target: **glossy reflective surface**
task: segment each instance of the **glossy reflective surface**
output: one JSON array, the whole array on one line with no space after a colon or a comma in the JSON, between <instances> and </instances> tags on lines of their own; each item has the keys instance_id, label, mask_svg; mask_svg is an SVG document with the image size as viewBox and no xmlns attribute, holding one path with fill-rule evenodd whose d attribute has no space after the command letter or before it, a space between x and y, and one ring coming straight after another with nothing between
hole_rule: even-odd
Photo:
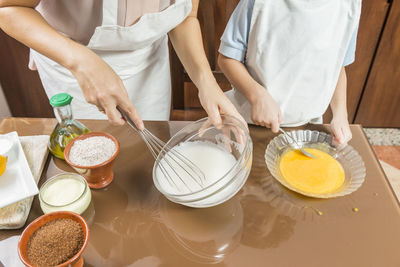
<instances>
[{"instance_id":1,"label":"glossy reflective surface","mask_svg":"<svg viewBox=\"0 0 400 267\"><path fill-rule=\"evenodd\" d=\"M260 127L250 127L254 146L254 158L252 170L246 184L236 196L224 204L209 209L192 209L172 203L163 197L152 184L152 169L154 160L140 137L127 126L113 127L104 121L82 121L93 131L107 131L119 140L121 148L114 167L115 179L106 189L92 191L92 204L84 216L88 219L91 233L89 243L83 255L87 266L204 266L208 264L215 266L397 266L400 262L400 210L399 205L364 135L360 126L352 126L353 138L351 144L363 157L367 170L366 180L360 189L352 194L341 198L324 200L307 198L287 190L269 175L263 155L267 144L275 135ZM43 119L5 119L0 124L1 133L17 130L20 135L50 134L56 121ZM186 123L180 122L147 122L146 127L165 141ZM53 175L65 171L73 171L65 162L51 157L41 179L40 184ZM37 197L35 198L29 218L30 222L42 214ZM0 231L0 240L22 233L19 231ZM326 126L311 126L305 128L327 131Z\"/></svg>"}]
</instances>

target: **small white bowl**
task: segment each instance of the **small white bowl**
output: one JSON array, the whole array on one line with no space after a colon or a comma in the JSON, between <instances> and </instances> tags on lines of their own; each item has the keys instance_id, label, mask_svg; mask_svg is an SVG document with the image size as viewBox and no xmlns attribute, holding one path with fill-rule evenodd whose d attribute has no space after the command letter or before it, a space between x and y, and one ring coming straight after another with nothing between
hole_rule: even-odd
<instances>
[{"instance_id":1,"label":"small white bowl","mask_svg":"<svg viewBox=\"0 0 400 267\"><path fill-rule=\"evenodd\" d=\"M39 199L41 208L44 214L45 214L57 211L70 211L82 215L83 213L88 207L91 201L91 192L89 187L84 177L75 173L68 173L62 173L54 176L48 180L41 186L39 194ZM65 202L61 204L54 203L54 196L48 195L50 192L54 195L61 195L71 196L74 192L68 190L83 190L73 198L66 201L65 197L59 200ZM65 186L61 187L56 187L56 183L61 183Z\"/></svg>"}]
</instances>

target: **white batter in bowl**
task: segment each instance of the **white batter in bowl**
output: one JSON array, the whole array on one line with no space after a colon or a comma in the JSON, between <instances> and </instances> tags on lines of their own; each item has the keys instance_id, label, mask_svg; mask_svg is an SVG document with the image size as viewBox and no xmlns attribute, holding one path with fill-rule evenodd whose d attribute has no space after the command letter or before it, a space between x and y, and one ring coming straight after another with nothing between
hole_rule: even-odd
<instances>
[{"instance_id":1,"label":"white batter in bowl","mask_svg":"<svg viewBox=\"0 0 400 267\"><path fill-rule=\"evenodd\" d=\"M179 152L198 166L205 176L202 186L200 186L181 168L172 162L171 171L168 172L176 184L171 184L168 179L161 170L160 166L169 167L165 159L169 152L162 151L158 156L153 168L153 178L156 188L170 200L187 206L201 208L214 206L222 203L228 200L236 194L245 183L250 172L252 161L252 142L247 128L237 119L229 116L222 116L223 123L220 129L207 124L209 118L204 118L190 124L182 129L171 138L166 145L174 150Z\"/></svg>"}]
</instances>

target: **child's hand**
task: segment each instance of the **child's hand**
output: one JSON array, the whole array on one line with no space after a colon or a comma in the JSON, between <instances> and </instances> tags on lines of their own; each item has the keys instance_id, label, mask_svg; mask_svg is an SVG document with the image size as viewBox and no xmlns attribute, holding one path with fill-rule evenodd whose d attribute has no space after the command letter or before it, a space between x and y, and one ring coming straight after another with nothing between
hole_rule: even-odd
<instances>
[{"instance_id":1,"label":"child's hand","mask_svg":"<svg viewBox=\"0 0 400 267\"><path fill-rule=\"evenodd\" d=\"M339 116L334 116L330 124L331 129L333 136L333 144L337 147L342 147L346 146L348 141L350 141L352 137L352 133L351 133L348 121L347 116L343 115L337 115Z\"/></svg>"},{"instance_id":2,"label":"child's hand","mask_svg":"<svg viewBox=\"0 0 400 267\"><path fill-rule=\"evenodd\" d=\"M272 132L277 133L279 130L279 126L282 121L282 114L279 106L265 88L260 85L259 86L252 95L251 99L249 100L252 106L252 111L251 118L253 122L257 125L265 126L271 128Z\"/></svg>"}]
</instances>

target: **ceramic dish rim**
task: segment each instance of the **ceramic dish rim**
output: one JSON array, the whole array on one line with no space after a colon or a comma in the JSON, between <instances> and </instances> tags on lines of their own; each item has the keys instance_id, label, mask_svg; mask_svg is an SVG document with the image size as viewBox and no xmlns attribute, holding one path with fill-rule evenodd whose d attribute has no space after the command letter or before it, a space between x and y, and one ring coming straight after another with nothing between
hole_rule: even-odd
<instances>
[{"instance_id":1,"label":"ceramic dish rim","mask_svg":"<svg viewBox=\"0 0 400 267\"><path fill-rule=\"evenodd\" d=\"M66 162L72 167L80 169L95 169L106 165L110 163L116 158L118 154L120 149L120 145L117 139L112 135L106 132L90 132L81 135L73 139L69 142L68 143L64 150L64 157ZM88 166L77 165L73 163L69 160L69 157L70 151L75 141L79 140L83 140L91 137L95 137L98 136L102 136L110 139L114 142L116 146L116 150L114 154L107 160L103 162L96 165Z\"/></svg>"},{"instance_id":2,"label":"ceramic dish rim","mask_svg":"<svg viewBox=\"0 0 400 267\"><path fill-rule=\"evenodd\" d=\"M21 244L22 238L30 229L35 227L39 222L43 220L47 217L54 217L53 219L36 228L32 235L28 236L28 244L30 239L35 232L41 227L51 221L67 218L66 219L76 218L76 220L71 219L75 221L78 220L81 221L85 229L81 229L86 231L86 235L84 235L84 241L80 250L69 259L66 261L54 267L68 266L77 259L82 256L83 251L85 250L87 245L89 241L90 229L88 224L84 218L80 215L76 213L69 211L56 211L46 214L42 215L30 223L24 230L21 234L18 243L18 254L21 261L27 266L32 266L31 262L26 262L26 258L22 256L21 248Z\"/></svg>"}]
</instances>

